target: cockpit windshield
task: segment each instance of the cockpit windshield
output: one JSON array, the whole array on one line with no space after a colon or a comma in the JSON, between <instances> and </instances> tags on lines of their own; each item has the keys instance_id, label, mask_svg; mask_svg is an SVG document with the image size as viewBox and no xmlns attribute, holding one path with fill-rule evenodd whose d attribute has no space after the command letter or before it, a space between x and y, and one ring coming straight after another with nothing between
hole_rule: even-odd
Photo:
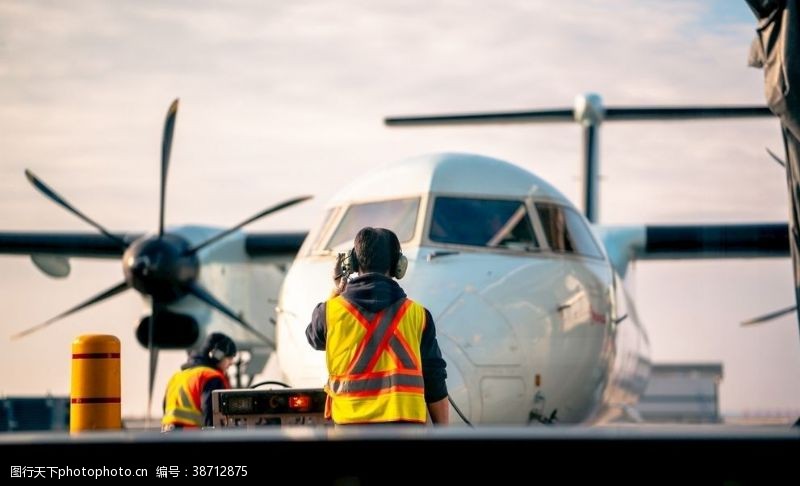
<instances>
[{"instance_id":1,"label":"cockpit windshield","mask_svg":"<svg viewBox=\"0 0 800 486\"><path fill-rule=\"evenodd\" d=\"M531 251L539 249L539 244L535 235L525 204L521 201L447 197L439 196L435 201L429 236L431 241L443 243L494 248L502 248Z\"/></svg>"},{"instance_id":2,"label":"cockpit windshield","mask_svg":"<svg viewBox=\"0 0 800 486\"><path fill-rule=\"evenodd\" d=\"M420 202L420 198L402 199L350 205L346 212L324 249L332 250L344 243L351 242L360 229L367 226L387 228L393 231L398 237L401 243L413 239Z\"/></svg>"}]
</instances>

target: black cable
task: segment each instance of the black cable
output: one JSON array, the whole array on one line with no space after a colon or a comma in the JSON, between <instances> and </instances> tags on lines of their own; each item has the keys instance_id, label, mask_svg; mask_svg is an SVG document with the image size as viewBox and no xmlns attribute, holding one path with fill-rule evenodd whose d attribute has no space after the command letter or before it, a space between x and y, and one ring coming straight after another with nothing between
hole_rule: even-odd
<instances>
[{"instance_id":1,"label":"black cable","mask_svg":"<svg viewBox=\"0 0 800 486\"><path fill-rule=\"evenodd\" d=\"M248 388L254 389L260 386L267 385L277 385L281 386L285 388L289 388L291 387L287 384L279 381L264 381L252 385Z\"/></svg>"},{"instance_id":2,"label":"black cable","mask_svg":"<svg viewBox=\"0 0 800 486\"><path fill-rule=\"evenodd\" d=\"M464 415L449 395L448 394L448 398L449 402L462 420L470 427L474 427Z\"/></svg>"}]
</instances>

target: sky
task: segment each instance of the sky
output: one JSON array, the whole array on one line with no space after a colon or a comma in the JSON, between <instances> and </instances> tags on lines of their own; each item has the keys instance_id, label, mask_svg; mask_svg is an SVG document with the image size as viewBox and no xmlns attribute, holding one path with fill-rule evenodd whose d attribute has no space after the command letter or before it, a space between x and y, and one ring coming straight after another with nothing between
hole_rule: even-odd
<instances>
[{"instance_id":1,"label":"sky","mask_svg":"<svg viewBox=\"0 0 800 486\"><path fill-rule=\"evenodd\" d=\"M307 230L316 220L327 199L361 172L411 156L440 151L473 152L506 160L539 174L580 205L580 128L575 125L516 125L390 129L381 124L384 116L395 115L569 107L578 93L598 92L607 105L764 104L762 72L745 65L755 23L744 0L612 0L551 2L528 0L460 2L454 0L316 1L86 1L0 1L0 231L92 231L87 225L35 192L22 173L29 168L81 210L113 231L152 231L157 226L160 143L164 116L171 100L180 98L167 192L166 223L229 226L277 202L306 193L315 199L254 223L253 231ZM738 322L794 303L790 260L637 262L629 283L650 336L653 362L720 362L725 367L719 402L724 414L800 411L800 342L796 320L789 316L762 326L742 329ZM784 172L766 156L765 147L782 152L777 120L620 123L601 127L600 220L603 224L785 222L788 212ZM47 330L14 342L2 337L0 395L69 394L69 347L74 336L100 330L120 337L123 349L123 415L141 415L146 408L147 354L134 340L134 326L144 304L130 291L55 324ZM6 336L39 323L120 280L120 262L73 259L71 277L60 281L42 275L26 257L0 256L0 307ZM160 362L156 393L186 356L181 352L164 352Z\"/></svg>"}]
</instances>

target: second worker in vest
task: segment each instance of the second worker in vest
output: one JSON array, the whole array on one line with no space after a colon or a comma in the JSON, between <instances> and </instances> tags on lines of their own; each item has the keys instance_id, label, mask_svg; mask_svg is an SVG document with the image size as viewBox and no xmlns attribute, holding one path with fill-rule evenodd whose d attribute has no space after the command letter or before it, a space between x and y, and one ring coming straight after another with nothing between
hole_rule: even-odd
<instances>
[{"instance_id":1,"label":"second worker in vest","mask_svg":"<svg viewBox=\"0 0 800 486\"><path fill-rule=\"evenodd\" d=\"M206 339L202 348L197 352L190 355L188 362L181 367L181 371L174 374L168 384L164 400L164 416L162 420L162 432L171 431L176 429L197 428L213 425L212 392L218 389L230 389L230 384L225 371L232 363L237 351L236 345L230 337L221 333L210 333Z\"/></svg>"},{"instance_id":2,"label":"second worker in vest","mask_svg":"<svg viewBox=\"0 0 800 486\"><path fill-rule=\"evenodd\" d=\"M446 384L446 365L437 342L434 323L430 312L421 305L407 298L403 290L393 278L401 279L404 274L407 264L396 235L388 229L365 227L356 234L353 250L339 257L333 274L337 287L330 299L316 306L306 332L307 340L316 350L325 350L329 378L325 388L328 395L326 415L338 424L405 423L427 423L428 413L433 424L443 425L449 421L449 408ZM351 272L357 272L358 276L347 281Z\"/></svg>"}]
</instances>

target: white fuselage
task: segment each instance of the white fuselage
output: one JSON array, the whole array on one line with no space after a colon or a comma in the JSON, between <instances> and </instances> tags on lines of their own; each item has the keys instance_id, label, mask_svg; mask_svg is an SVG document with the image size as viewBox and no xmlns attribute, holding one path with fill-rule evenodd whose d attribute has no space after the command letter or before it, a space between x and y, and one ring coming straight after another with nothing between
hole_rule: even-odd
<instances>
[{"instance_id":1,"label":"white fuselage","mask_svg":"<svg viewBox=\"0 0 800 486\"><path fill-rule=\"evenodd\" d=\"M557 418L565 423L585 420L599 405L613 364L614 352L610 302L607 291L611 276L607 264L595 261L570 260L560 257L512 257L501 255L461 253L427 260L432 248L405 250L410 262L408 274L401 283L408 296L426 306L433 315L439 343L448 366L448 387L451 397L471 421L485 423L524 423L537 416L548 416L557 409ZM330 273L334 258L305 258L295 262L284 283L278 326L278 360L291 386L321 387L327 378L323 352L313 351L306 341L305 330L310 318L310 310L331 292Z\"/></svg>"},{"instance_id":2,"label":"white fuselage","mask_svg":"<svg viewBox=\"0 0 800 486\"><path fill-rule=\"evenodd\" d=\"M366 215L377 213L405 229L379 206L381 201L408 211L412 227L402 249L409 260L409 269L401 284L408 296L431 310L440 347L447 364L447 385L451 398L473 423L537 423L550 420L569 423L612 418L620 407L633 404L645 385L648 363L646 338L615 277L605 252L598 246L594 256L558 251L551 235L545 235L543 206L574 210L563 197L537 178L517 201L492 186L492 176L523 184L518 173L490 159L470 158L474 171L487 170L482 184L470 184L453 177L445 178L447 184L462 184L455 190L437 181L459 156L445 156L432 160L414 161L400 170L407 176L426 171L433 182L416 195L406 186L396 200L418 201L418 206L395 204L392 194L369 194L363 186L334 200L328 218L310 236L287 275L279 298L277 328L277 361L286 381L295 387L321 387L327 379L324 352L312 350L304 333L316 304L328 298L332 289L331 275L336 253L352 246L352 238L337 238L348 225L352 208L360 205ZM438 197L450 204L472 204L456 197L500 207L509 200L521 206L516 212L531 218L531 237L539 247L534 250L519 245L527 233L514 230L514 240L505 247L494 241L483 247L441 242L445 230L435 227L434 204ZM513 227L519 219L512 215L505 228ZM584 220L586 239L592 232ZM617 323L626 310L629 317ZM461 420L453 413L452 422Z\"/></svg>"}]
</instances>

